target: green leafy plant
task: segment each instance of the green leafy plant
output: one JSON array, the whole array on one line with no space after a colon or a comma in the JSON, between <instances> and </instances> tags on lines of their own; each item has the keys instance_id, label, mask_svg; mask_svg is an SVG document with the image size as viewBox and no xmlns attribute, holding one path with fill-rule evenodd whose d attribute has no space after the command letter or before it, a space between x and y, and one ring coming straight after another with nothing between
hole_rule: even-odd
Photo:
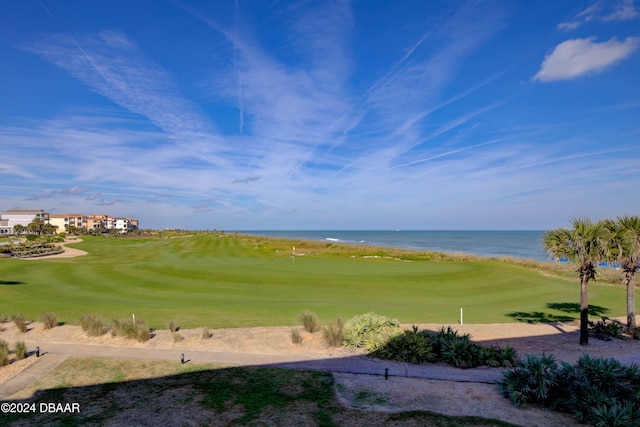
<instances>
[{"instance_id":1,"label":"green leafy plant","mask_svg":"<svg viewBox=\"0 0 640 427\"><path fill-rule=\"evenodd\" d=\"M514 368L504 373L502 381L500 383L500 389L504 396L509 398L512 403L517 407L521 407L525 404L531 402L545 403L553 393L553 389L558 386L558 374L560 368L553 355L543 355L541 356L529 355L523 360L517 361Z\"/></svg>"},{"instance_id":2,"label":"green leafy plant","mask_svg":"<svg viewBox=\"0 0 640 427\"><path fill-rule=\"evenodd\" d=\"M610 319L604 315L600 320L595 322L591 321L588 322L589 328L589 333L596 338L602 340L609 341L613 338L620 339L625 339L624 333L625 325L614 319Z\"/></svg>"},{"instance_id":3,"label":"green leafy plant","mask_svg":"<svg viewBox=\"0 0 640 427\"><path fill-rule=\"evenodd\" d=\"M582 356L573 366L566 363L558 365L552 356L530 356L525 360L516 363L514 368L504 373L500 386L502 393L511 400L514 405L521 406L527 403L539 403L549 408L571 413L581 422L593 425L640 425L640 367L635 364L625 366L615 359L592 358L587 355Z\"/></svg>"},{"instance_id":4,"label":"green leafy plant","mask_svg":"<svg viewBox=\"0 0 640 427\"><path fill-rule=\"evenodd\" d=\"M412 330L407 330L402 334L393 337L384 345L376 349L371 355L375 357L386 360L393 360L407 362L417 364L434 362L437 358L437 354L434 351L431 334L424 331L418 331L418 326L413 326Z\"/></svg>"},{"instance_id":5,"label":"green leafy plant","mask_svg":"<svg viewBox=\"0 0 640 427\"><path fill-rule=\"evenodd\" d=\"M344 336L343 344L352 348L363 348L370 352L373 352L394 337L402 333L399 327L399 321L371 312L355 316L345 323Z\"/></svg>"}]
</instances>

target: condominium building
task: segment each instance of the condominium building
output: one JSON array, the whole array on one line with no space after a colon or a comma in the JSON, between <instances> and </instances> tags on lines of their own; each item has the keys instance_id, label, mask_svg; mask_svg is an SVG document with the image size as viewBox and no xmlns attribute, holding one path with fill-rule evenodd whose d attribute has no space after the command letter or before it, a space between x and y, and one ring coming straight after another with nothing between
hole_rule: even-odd
<instances>
[{"instance_id":1,"label":"condominium building","mask_svg":"<svg viewBox=\"0 0 640 427\"><path fill-rule=\"evenodd\" d=\"M17 209L13 210L8 210L1 213L0 216L1 221L0 224L1 234L13 234L13 227L16 225L28 226L35 218L39 218L46 222L49 222L49 214L42 210L24 210Z\"/></svg>"},{"instance_id":2,"label":"condominium building","mask_svg":"<svg viewBox=\"0 0 640 427\"><path fill-rule=\"evenodd\" d=\"M49 223L57 227L56 233L60 233L68 231L69 227L73 227L85 229L87 221L87 217L81 214L74 213L72 214L49 214Z\"/></svg>"},{"instance_id":3,"label":"condominium building","mask_svg":"<svg viewBox=\"0 0 640 427\"><path fill-rule=\"evenodd\" d=\"M105 230L117 229L124 233L137 229L139 224L137 218L118 218L105 214L92 214L87 216L82 214L74 213L61 213L49 214L42 210L8 210L0 213L0 235L5 235L14 234L13 227L19 224L26 227L36 218L40 218L45 222L57 227L55 232L60 233L68 231L69 227L73 227L90 231L107 229Z\"/></svg>"}]
</instances>

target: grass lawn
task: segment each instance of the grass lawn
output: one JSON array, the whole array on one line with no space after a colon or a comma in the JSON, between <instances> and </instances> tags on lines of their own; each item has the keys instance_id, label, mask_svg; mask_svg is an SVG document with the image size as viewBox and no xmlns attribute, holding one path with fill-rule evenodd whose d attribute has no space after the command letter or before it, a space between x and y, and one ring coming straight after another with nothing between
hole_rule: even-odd
<instances>
[{"instance_id":1,"label":"grass lawn","mask_svg":"<svg viewBox=\"0 0 640 427\"><path fill-rule=\"evenodd\" d=\"M578 317L579 286L577 277L569 280L498 260L485 259L440 261L438 255L380 248L339 246L322 242L305 242L259 237L210 234L199 234L172 238L124 238L84 237L84 242L72 246L87 251L89 255L68 259L0 259L0 315L24 313L28 319L36 320L44 312L53 312L60 321L77 325L80 316L87 313L101 315L106 319L135 317L145 319L151 327L164 329L170 319L182 327L225 327L294 325L297 317L305 308L315 311L323 322L330 322L337 316L347 319L354 315L370 311L396 318L404 323L455 323L459 321L460 308L464 308L464 323L512 322L518 320L559 320ZM589 288L590 304L601 308L607 316L625 316L625 288L593 282ZM291 258L291 247L295 244L297 257Z\"/></svg>"}]
</instances>

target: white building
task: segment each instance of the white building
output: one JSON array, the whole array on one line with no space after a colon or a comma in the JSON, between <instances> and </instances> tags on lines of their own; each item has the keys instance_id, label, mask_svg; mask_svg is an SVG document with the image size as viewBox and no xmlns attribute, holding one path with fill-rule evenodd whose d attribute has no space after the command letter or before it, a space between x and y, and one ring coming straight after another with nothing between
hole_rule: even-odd
<instances>
[{"instance_id":1,"label":"white building","mask_svg":"<svg viewBox=\"0 0 640 427\"><path fill-rule=\"evenodd\" d=\"M127 233L137 228L133 223L131 219L132 218L115 218L114 227L114 228L118 230L122 233Z\"/></svg>"},{"instance_id":2,"label":"white building","mask_svg":"<svg viewBox=\"0 0 640 427\"><path fill-rule=\"evenodd\" d=\"M49 214L41 210L8 210L0 213L0 233L5 234L13 234L13 227L18 224L27 227L35 218L39 218L48 223L49 221Z\"/></svg>"}]
</instances>

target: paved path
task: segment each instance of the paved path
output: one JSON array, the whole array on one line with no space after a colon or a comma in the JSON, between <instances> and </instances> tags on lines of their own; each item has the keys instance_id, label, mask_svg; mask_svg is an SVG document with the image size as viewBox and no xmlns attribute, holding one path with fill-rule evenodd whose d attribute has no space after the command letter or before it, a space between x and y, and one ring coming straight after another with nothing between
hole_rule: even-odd
<instances>
[{"instance_id":1,"label":"paved path","mask_svg":"<svg viewBox=\"0 0 640 427\"><path fill-rule=\"evenodd\" d=\"M50 355L42 356L35 362L16 375L10 378L0 385L0 400L5 400L14 394L25 388L33 382L49 373L65 360L69 356L62 354L54 354Z\"/></svg>"},{"instance_id":2,"label":"paved path","mask_svg":"<svg viewBox=\"0 0 640 427\"><path fill-rule=\"evenodd\" d=\"M210 363L234 366L266 366L297 369L319 370L331 372L374 375L387 375L391 376L479 383L493 383L501 379L502 369L494 368L460 369L440 364L415 365L406 363L376 360L361 356L326 358L320 359L307 356L226 352L180 349L160 349L132 348L83 344L61 344L50 343L40 344L41 358L20 373L0 385L0 399L7 399L53 369L69 356L94 357L110 357L151 360L181 361L184 354L184 363Z\"/></svg>"}]
</instances>

